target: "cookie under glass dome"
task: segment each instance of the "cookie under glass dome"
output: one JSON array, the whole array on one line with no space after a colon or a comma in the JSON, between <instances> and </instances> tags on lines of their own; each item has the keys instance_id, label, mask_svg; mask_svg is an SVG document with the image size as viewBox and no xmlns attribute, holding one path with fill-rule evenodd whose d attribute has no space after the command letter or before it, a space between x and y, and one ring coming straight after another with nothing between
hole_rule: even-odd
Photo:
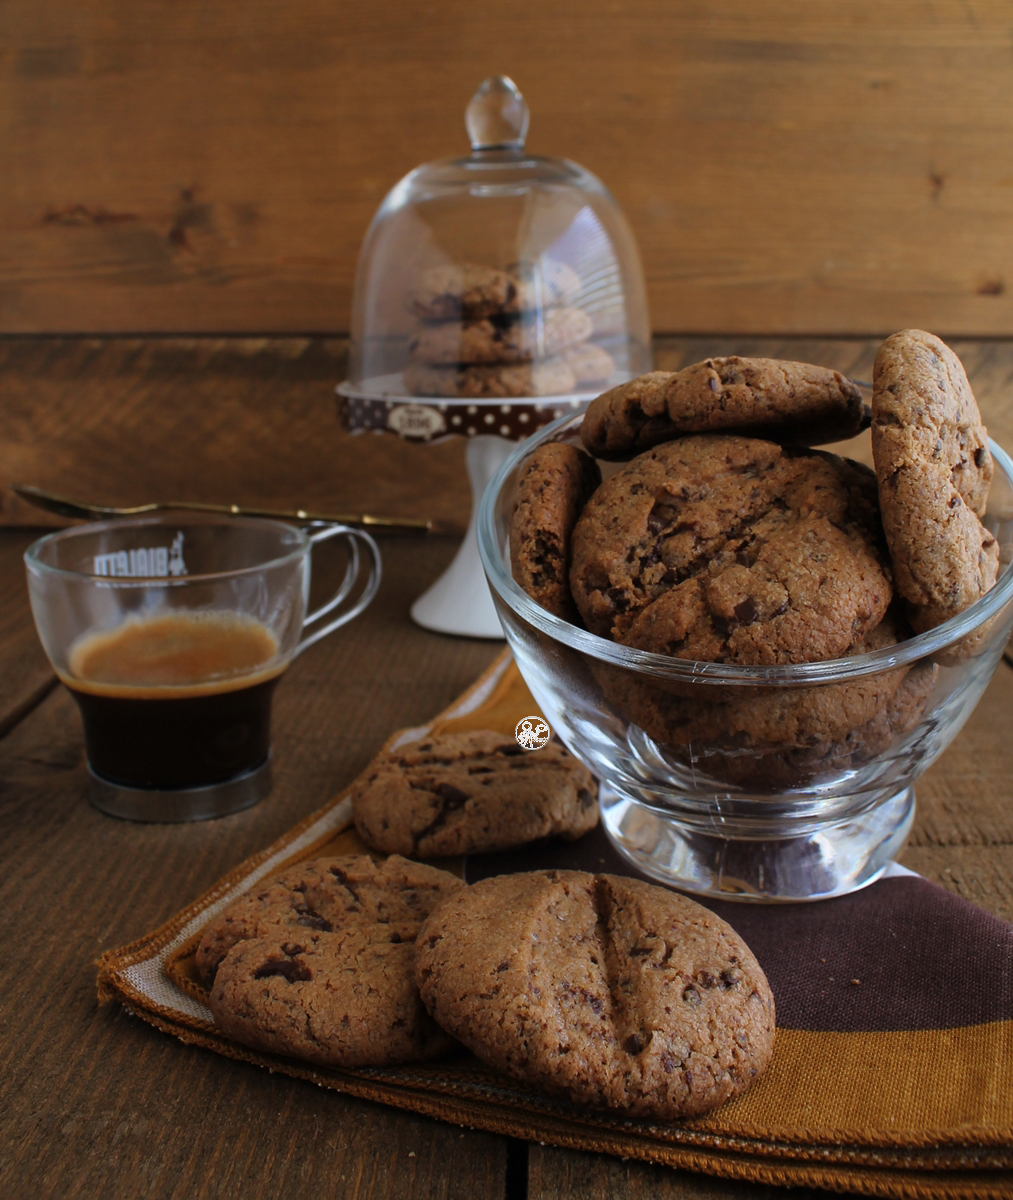
<instances>
[{"instance_id":1,"label":"cookie under glass dome","mask_svg":"<svg viewBox=\"0 0 1013 1200\"><path fill-rule=\"evenodd\" d=\"M524 149L529 117L524 98L509 79L497 75L483 82L465 111L471 154L422 165L401 180L386 197L369 228L361 252L353 308L349 391L371 397L428 397L462 401L589 396L650 369L650 335L642 271L636 246L621 210L603 184L583 167L564 159L531 155Z\"/></svg>"}]
</instances>

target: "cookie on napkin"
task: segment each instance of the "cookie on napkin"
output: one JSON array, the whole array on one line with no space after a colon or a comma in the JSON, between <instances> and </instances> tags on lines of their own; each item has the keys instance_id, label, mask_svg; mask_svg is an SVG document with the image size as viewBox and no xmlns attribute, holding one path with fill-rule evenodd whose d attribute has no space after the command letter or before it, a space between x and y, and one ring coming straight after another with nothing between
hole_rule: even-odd
<instances>
[{"instance_id":1,"label":"cookie on napkin","mask_svg":"<svg viewBox=\"0 0 1013 1200\"><path fill-rule=\"evenodd\" d=\"M657 886L626 877L562 870L490 877L449 898L424 924L417 942L416 973L423 1000L437 1022L488 1064L514 1077L582 1104L599 1105L666 1120L707 1112L746 1089L763 1071L774 1049L774 1002L766 979L753 954L730 926L695 902Z\"/></svg>"},{"instance_id":2,"label":"cookie on napkin","mask_svg":"<svg viewBox=\"0 0 1013 1200\"><path fill-rule=\"evenodd\" d=\"M380 852L425 857L437 857L502 850L553 835L574 839L594 827L598 819L596 782L590 772L559 743L553 742L529 752L507 736L489 731L431 736L380 756L350 792L356 829L369 847Z\"/></svg>"},{"instance_id":3,"label":"cookie on napkin","mask_svg":"<svg viewBox=\"0 0 1013 1200\"><path fill-rule=\"evenodd\" d=\"M431 1059L447 1053L454 1043L433 1022L421 1003L413 978L414 942L421 924L443 899L466 886L454 875L395 856L377 865L367 854L310 860L250 890L216 918L205 931L196 955L198 970L211 984L210 1004L217 1026L229 1037L245 1045L331 1067L374 1066Z\"/></svg>"}]
</instances>

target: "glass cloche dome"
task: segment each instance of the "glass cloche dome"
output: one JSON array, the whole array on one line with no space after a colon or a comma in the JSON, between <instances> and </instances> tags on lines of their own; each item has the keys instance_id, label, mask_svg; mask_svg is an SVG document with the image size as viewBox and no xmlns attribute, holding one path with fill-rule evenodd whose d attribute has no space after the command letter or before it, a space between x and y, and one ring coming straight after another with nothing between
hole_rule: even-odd
<instances>
[{"instance_id":1,"label":"glass cloche dome","mask_svg":"<svg viewBox=\"0 0 1013 1200\"><path fill-rule=\"evenodd\" d=\"M420 165L389 192L369 227L359 261L353 308L350 377L342 392L367 397L436 397L468 403L524 397L587 398L650 369L650 333L642 268L630 229L614 198L595 176L570 160L530 155L523 146L530 116L523 98L510 79L499 75L484 81L465 110L471 154Z\"/></svg>"}]
</instances>

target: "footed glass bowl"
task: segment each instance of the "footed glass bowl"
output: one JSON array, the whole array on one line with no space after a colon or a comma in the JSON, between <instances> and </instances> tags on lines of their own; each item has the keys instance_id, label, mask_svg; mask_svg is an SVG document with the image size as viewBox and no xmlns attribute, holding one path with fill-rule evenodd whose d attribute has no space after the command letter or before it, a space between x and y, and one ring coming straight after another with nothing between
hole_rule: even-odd
<instances>
[{"instance_id":1,"label":"footed glass bowl","mask_svg":"<svg viewBox=\"0 0 1013 1200\"><path fill-rule=\"evenodd\" d=\"M572 752L600 778L602 822L616 847L638 870L668 885L725 899L802 902L844 894L874 882L902 847L913 821L914 782L947 747L976 705L1002 654L1013 624L1013 460L992 442L995 470L985 523L1000 542L1000 575L994 588L966 611L930 632L867 654L798 665L754 667L688 661L640 651L603 639L542 609L514 582L510 570L508 527L519 470L536 447L551 440L579 444L580 413L558 420L518 446L493 479L481 502L477 527L480 553L501 622L523 676L547 720Z\"/></svg>"}]
</instances>

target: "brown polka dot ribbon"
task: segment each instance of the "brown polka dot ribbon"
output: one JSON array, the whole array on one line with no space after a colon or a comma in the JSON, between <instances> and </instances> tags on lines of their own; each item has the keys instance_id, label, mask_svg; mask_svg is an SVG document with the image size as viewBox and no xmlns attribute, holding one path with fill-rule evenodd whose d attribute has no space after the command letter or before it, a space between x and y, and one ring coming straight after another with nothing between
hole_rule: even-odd
<instances>
[{"instance_id":1,"label":"brown polka dot ribbon","mask_svg":"<svg viewBox=\"0 0 1013 1200\"><path fill-rule=\"evenodd\" d=\"M587 397L551 397L543 401L463 400L442 400L422 401L416 398L369 398L338 393L339 421L352 433L367 431L390 432L412 442L435 442L451 436L472 437L486 435L521 440L537 429L564 415L580 408L586 401Z\"/></svg>"}]
</instances>

